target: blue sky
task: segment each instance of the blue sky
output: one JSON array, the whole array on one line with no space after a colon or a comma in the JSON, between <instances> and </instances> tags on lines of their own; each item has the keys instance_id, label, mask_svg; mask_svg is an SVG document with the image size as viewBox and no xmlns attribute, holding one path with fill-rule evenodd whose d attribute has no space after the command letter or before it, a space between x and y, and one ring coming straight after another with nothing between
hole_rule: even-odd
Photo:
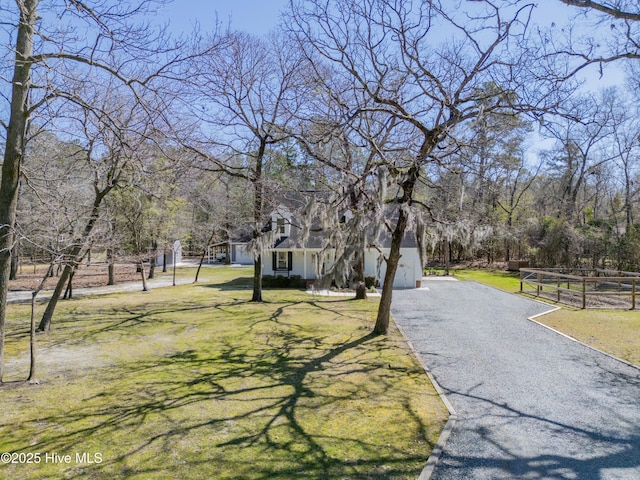
<instances>
[{"instance_id":1,"label":"blue sky","mask_svg":"<svg viewBox=\"0 0 640 480\"><path fill-rule=\"evenodd\" d=\"M277 26L280 13L287 5L290 0L175 0L159 10L157 19L159 23L170 22L170 29L174 34L189 33L193 30L194 23L198 22L203 33L212 27L217 17L224 27L229 24L232 30L240 30L259 35L264 34ZM569 16L577 13L582 10L566 6L558 0L541 0L534 12L533 22L544 28L549 27L553 22L558 27L567 20ZM608 66L602 79L595 68L583 73L587 81L586 88L596 90L614 84L622 83L623 75L618 65Z\"/></svg>"},{"instance_id":2,"label":"blue sky","mask_svg":"<svg viewBox=\"0 0 640 480\"><path fill-rule=\"evenodd\" d=\"M202 31L205 31L212 26L217 14L220 22L225 26L230 22L232 30L241 30L256 34L263 34L274 28L279 21L279 13L284 6L288 4L288 0L174 0L173 2L165 6L158 12L160 21L169 21L171 30L175 33L189 33L192 29L195 22L199 23Z\"/></svg>"}]
</instances>

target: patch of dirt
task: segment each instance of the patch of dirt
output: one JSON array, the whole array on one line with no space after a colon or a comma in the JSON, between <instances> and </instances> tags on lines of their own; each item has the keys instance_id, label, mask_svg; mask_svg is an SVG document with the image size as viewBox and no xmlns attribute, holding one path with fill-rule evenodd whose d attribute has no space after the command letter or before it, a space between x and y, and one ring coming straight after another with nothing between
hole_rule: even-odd
<instances>
[{"instance_id":1,"label":"patch of dirt","mask_svg":"<svg viewBox=\"0 0 640 480\"><path fill-rule=\"evenodd\" d=\"M54 346L47 346L37 350L36 368L38 377L51 378L64 374L66 372L76 372L89 370L101 366L106 363L105 359L98 355L100 346L95 345L90 347L84 347L74 346L70 347ZM27 378L29 371L29 355L27 351L19 356L8 360L5 363L7 370L11 371L12 376Z\"/></svg>"},{"instance_id":2,"label":"patch of dirt","mask_svg":"<svg viewBox=\"0 0 640 480\"><path fill-rule=\"evenodd\" d=\"M108 279L108 275L107 264L99 263L93 263L90 265L83 264L78 267L73 278L73 288L97 287L107 285ZM44 265L37 265L35 273L33 265L24 265L18 272L18 279L9 281L9 291L33 291L39 284L48 267ZM141 281L140 273L136 273L136 266L132 264L116 264L115 269L116 283L122 283L136 281ZM44 289L54 289L62 270L58 272L54 270L54 276L47 279Z\"/></svg>"}]
</instances>

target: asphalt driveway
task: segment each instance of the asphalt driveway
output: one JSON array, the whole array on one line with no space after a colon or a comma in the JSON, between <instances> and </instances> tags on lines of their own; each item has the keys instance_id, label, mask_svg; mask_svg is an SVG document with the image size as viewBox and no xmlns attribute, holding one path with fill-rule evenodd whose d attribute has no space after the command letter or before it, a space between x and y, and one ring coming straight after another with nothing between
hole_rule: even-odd
<instances>
[{"instance_id":1,"label":"asphalt driveway","mask_svg":"<svg viewBox=\"0 0 640 480\"><path fill-rule=\"evenodd\" d=\"M426 289L394 291L392 314L446 394L459 416L432 479L640 479L640 370L626 365L527 320L531 316L547 311L549 306L472 282L426 281Z\"/></svg>"}]
</instances>

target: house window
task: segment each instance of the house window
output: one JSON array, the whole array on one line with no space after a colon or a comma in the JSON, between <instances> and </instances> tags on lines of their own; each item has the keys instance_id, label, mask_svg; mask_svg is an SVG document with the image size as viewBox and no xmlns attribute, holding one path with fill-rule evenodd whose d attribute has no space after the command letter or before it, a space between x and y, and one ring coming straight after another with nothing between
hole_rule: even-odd
<instances>
[{"instance_id":1,"label":"house window","mask_svg":"<svg viewBox=\"0 0 640 480\"><path fill-rule=\"evenodd\" d=\"M279 234L285 234L285 219L283 218L278 218L277 221L277 230Z\"/></svg>"},{"instance_id":2,"label":"house window","mask_svg":"<svg viewBox=\"0 0 640 480\"><path fill-rule=\"evenodd\" d=\"M277 252L277 269L280 270L287 270L288 268L288 257L287 252Z\"/></svg>"}]
</instances>

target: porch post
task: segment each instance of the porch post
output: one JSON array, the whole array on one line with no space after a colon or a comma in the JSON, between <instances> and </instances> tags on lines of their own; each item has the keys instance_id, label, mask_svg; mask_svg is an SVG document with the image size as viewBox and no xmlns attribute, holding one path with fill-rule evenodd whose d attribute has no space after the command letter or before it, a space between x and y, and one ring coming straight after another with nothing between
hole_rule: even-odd
<instances>
[{"instance_id":1,"label":"porch post","mask_svg":"<svg viewBox=\"0 0 640 480\"><path fill-rule=\"evenodd\" d=\"M303 251L303 280L307 281L307 252L305 248Z\"/></svg>"}]
</instances>

